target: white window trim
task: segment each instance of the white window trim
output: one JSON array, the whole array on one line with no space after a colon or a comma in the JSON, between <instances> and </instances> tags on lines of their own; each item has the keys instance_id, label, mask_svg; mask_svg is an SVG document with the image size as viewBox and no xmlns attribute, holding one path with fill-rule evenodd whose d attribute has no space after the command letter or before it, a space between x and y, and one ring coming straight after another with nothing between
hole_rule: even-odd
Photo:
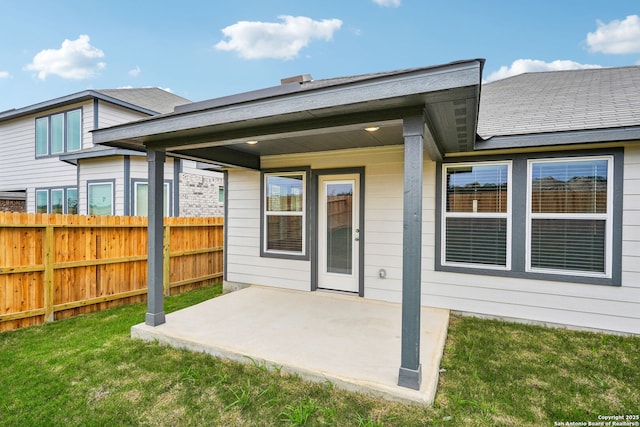
<instances>
[{"instance_id":1,"label":"white window trim","mask_svg":"<svg viewBox=\"0 0 640 427\"><path fill-rule=\"evenodd\" d=\"M526 259L525 270L527 272L556 274L558 275L603 278L612 278L613 236L613 210L614 156L591 156L569 157L546 159L527 159L527 192L526 221L526 240L525 255ZM579 213L532 213L531 199L532 189L532 164L537 163L549 163L589 161L590 160L607 160L607 214L595 213L591 214ZM531 267L531 239L532 223L533 219L583 219L606 220L605 233L605 273L585 272L577 270L565 270Z\"/></svg>"},{"instance_id":2,"label":"white window trim","mask_svg":"<svg viewBox=\"0 0 640 427\"><path fill-rule=\"evenodd\" d=\"M56 155L61 154L66 152L66 130L67 126L66 119L66 112L61 112L59 113L51 114L49 117L49 130L48 128L49 136L49 153L52 155ZM61 146L59 150L54 151L53 146L53 142L54 136L52 123L55 117L60 117L61 119L60 139Z\"/></svg>"},{"instance_id":3,"label":"white window trim","mask_svg":"<svg viewBox=\"0 0 640 427\"><path fill-rule=\"evenodd\" d=\"M64 188L53 188L49 190L50 192L50 199L48 205L48 212L52 213L53 209L53 192L57 192L61 194L62 209L62 213L66 213L66 207L65 198L66 192Z\"/></svg>"},{"instance_id":4,"label":"white window trim","mask_svg":"<svg viewBox=\"0 0 640 427\"><path fill-rule=\"evenodd\" d=\"M115 209L114 186L115 188L114 182L110 181L98 181L94 182L87 182L87 214L92 215L97 215L90 213L91 209L90 202L91 204L91 187L94 186L105 185L109 185L111 189L110 193L111 195L111 211L109 215L112 216L115 214Z\"/></svg>"},{"instance_id":5,"label":"white window trim","mask_svg":"<svg viewBox=\"0 0 640 427\"><path fill-rule=\"evenodd\" d=\"M264 208L262 213L263 217L263 253L268 254L288 255L297 256L306 256L306 223L307 219L306 210L307 176L306 171L273 172L268 172L263 174L263 184L264 190L261 196L263 198ZM268 187L267 183L270 176L302 176L302 211L267 211L267 195ZM294 251L285 251L281 250L267 249L268 241L268 236L267 229L269 216L302 216L302 248L300 252Z\"/></svg>"},{"instance_id":6,"label":"white window trim","mask_svg":"<svg viewBox=\"0 0 640 427\"><path fill-rule=\"evenodd\" d=\"M148 190L148 181L134 181L133 215L136 216L141 216L138 212L138 185L147 185L147 192ZM164 187L167 196L165 200L165 216L171 216L171 187L169 182L164 182ZM148 206L149 198L147 198L147 213L150 206Z\"/></svg>"},{"instance_id":7,"label":"white window trim","mask_svg":"<svg viewBox=\"0 0 640 427\"><path fill-rule=\"evenodd\" d=\"M44 193L46 196L46 209L48 214L50 210L49 205L49 190L47 189L37 189L35 192L35 210L34 212L38 213L38 193Z\"/></svg>"},{"instance_id":8,"label":"white window trim","mask_svg":"<svg viewBox=\"0 0 640 427\"><path fill-rule=\"evenodd\" d=\"M444 164L442 168L442 176L441 225L441 259L441 265L445 266L483 269L490 270L511 271L512 235L512 161L477 162L451 163ZM447 212L447 169L451 168L469 166L496 166L499 165L507 165L507 212L503 213L498 212L494 213L473 213ZM506 266L471 263L451 262L446 261L446 224L447 218L506 218Z\"/></svg>"}]
</instances>

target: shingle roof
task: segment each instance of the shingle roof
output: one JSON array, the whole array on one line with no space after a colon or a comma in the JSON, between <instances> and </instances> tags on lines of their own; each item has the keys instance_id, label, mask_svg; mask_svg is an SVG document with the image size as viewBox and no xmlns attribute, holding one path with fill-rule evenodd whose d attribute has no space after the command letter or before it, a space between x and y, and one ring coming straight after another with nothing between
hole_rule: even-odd
<instances>
[{"instance_id":1,"label":"shingle roof","mask_svg":"<svg viewBox=\"0 0 640 427\"><path fill-rule=\"evenodd\" d=\"M640 66L609 68L532 73L523 74L482 85L481 92L478 125L478 134L484 139L494 136L519 135L549 132L602 129L640 125Z\"/></svg>"},{"instance_id":2,"label":"shingle roof","mask_svg":"<svg viewBox=\"0 0 640 427\"><path fill-rule=\"evenodd\" d=\"M127 103L160 113L166 113L173 112L175 106L190 103L191 101L167 91L159 88L129 88L125 89L113 89L95 90L104 95L116 98Z\"/></svg>"},{"instance_id":3,"label":"shingle roof","mask_svg":"<svg viewBox=\"0 0 640 427\"><path fill-rule=\"evenodd\" d=\"M179 96L159 88L136 88L134 89L115 89L95 90L91 89L57 98L20 108L8 110L0 113L0 122L13 119L30 114L35 114L52 109L92 99L99 99L151 115L173 112L175 107L179 105L190 103L188 99Z\"/></svg>"},{"instance_id":4,"label":"shingle roof","mask_svg":"<svg viewBox=\"0 0 640 427\"><path fill-rule=\"evenodd\" d=\"M390 77L417 72L423 72L429 70L437 70L447 66L453 66L470 62L468 61L456 61L440 65L410 68L383 72L379 72L348 76L315 80L311 79L310 75L304 75L311 80L291 82L286 83L275 86L237 94L196 102L181 106L176 109L176 113L185 113L231 105L285 95L326 88L336 87L379 78ZM481 62L481 68L484 63L484 59L474 59ZM291 79L296 79L296 77L291 77Z\"/></svg>"}]
</instances>

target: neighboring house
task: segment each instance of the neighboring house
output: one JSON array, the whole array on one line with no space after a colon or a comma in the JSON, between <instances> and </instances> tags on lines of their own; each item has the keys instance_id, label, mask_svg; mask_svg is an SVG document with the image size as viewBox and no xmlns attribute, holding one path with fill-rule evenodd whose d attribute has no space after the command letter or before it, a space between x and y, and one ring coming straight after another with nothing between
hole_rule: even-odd
<instances>
[{"instance_id":1,"label":"neighboring house","mask_svg":"<svg viewBox=\"0 0 640 427\"><path fill-rule=\"evenodd\" d=\"M401 385L419 387L419 306L423 305L482 315L640 335L640 67L631 67L527 74L481 85L483 60L470 60L431 67L315 81L306 76L285 81L277 87L177 107L176 113L95 132L93 141L125 149L148 150L149 155L185 156L226 166L226 187L230 190L226 206L225 277L227 287L255 284L306 291L335 290L366 298L403 303ZM163 323L160 289L147 315L148 324Z\"/></svg>"},{"instance_id":2,"label":"neighboring house","mask_svg":"<svg viewBox=\"0 0 640 427\"><path fill-rule=\"evenodd\" d=\"M174 107L191 101L158 88L89 90L29 106L0 113L0 210L35 212L107 215L147 215L147 162L144 155L136 151L95 147L92 141L91 131L100 127L106 127L160 114L173 112ZM218 193L223 192L222 175L218 172L213 172L191 160L175 160L167 163L165 171L166 201L165 213L172 216L214 216L223 214L223 205L219 201Z\"/></svg>"}]
</instances>

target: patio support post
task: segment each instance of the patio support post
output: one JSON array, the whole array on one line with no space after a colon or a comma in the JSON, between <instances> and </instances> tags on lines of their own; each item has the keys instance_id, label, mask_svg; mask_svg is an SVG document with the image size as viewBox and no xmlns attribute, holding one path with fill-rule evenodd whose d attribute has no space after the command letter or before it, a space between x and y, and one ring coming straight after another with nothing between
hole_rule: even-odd
<instances>
[{"instance_id":1,"label":"patio support post","mask_svg":"<svg viewBox=\"0 0 640 427\"><path fill-rule=\"evenodd\" d=\"M422 193L424 132L425 122L422 116L404 118L403 125L404 147L404 186L403 209L403 259L402 282L402 322L401 345L401 366L399 370L398 385L416 390L420 389L422 377L420 358L420 322L421 300L421 260L422 238Z\"/></svg>"},{"instance_id":2,"label":"patio support post","mask_svg":"<svg viewBox=\"0 0 640 427\"><path fill-rule=\"evenodd\" d=\"M165 323L163 287L163 231L164 209L164 169L165 151L147 149L148 171L148 304L148 308L145 319L145 323L150 326L155 326Z\"/></svg>"}]
</instances>

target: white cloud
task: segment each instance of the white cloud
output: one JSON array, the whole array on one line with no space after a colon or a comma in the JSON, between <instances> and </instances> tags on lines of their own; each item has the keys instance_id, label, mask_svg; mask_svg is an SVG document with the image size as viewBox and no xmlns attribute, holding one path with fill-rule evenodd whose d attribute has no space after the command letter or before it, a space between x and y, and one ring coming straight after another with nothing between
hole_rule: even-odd
<instances>
[{"instance_id":1,"label":"white cloud","mask_svg":"<svg viewBox=\"0 0 640 427\"><path fill-rule=\"evenodd\" d=\"M137 77L141 72L141 70L139 66L137 66L133 69L129 70L128 74L133 77Z\"/></svg>"},{"instance_id":2,"label":"white cloud","mask_svg":"<svg viewBox=\"0 0 640 427\"><path fill-rule=\"evenodd\" d=\"M381 6L386 7L399 7L401 3L401 0L371 0L375 3Z\"/></svg>"},{"instance_id":3,"label":"white cloud","mask_svg":"<svg viewBox=\"0 0 640 427\"><path fill-rule=\"evenodd\" d=\"M241 21L222 29L223 34L230 40L218 42L215 46L216 50L231 51L236 51L241 58L251 59L271 58L289 60L297 56L301 49L307 46L312 39L319 39L328 41L332 39L333 33L341 27L342 21L338 19L327 19L320 21L316 21L310 18L301 16L296 17L284 15L278 17L282 22L277 23L253 21Z\"/></svg>"},{"instance_id":4,"label":"white cloud","mask_svg":"<svg viewBox=\"0 0 640 427\"><path fill-rule=\"evenodd\" d=\"M105 67L105 63L99 60L104 57L104 52L96 47L90 45L90 39L88 35L81 35L75 40L64 39L60 49L44 49L34 56L32 63L25 66L25 69L31 71L37 71L38 79L45 80L48 75L55 75L67 79L85 79L95 76L99 71Z\"/></svg>"},{"instance_id":5,"label":"white cloud","mask_svg":"<svg viewBox=\"0 0 640 427\"><path fill-rule=\"evenodd\" d=\"M492 73L485 79L485 83L528 72L534 72L553 71L582 69L601 68L601 65L589 64L581 64L574 61L566 60L557 60L550 62L545 62L540 60L524 59L518 59L511 64L511 66L502 66L499 70Z\"/></svg>"},{"instance_id":6,"label":"white cloud","mask_svg":"<svg viewBox=\"0 0 640 427\"><path fill-rule=\"evenodd\" d=\"M0 79L8 79L12 77L10 73L6 71L0 71Z\"/></svg>"},{"instance_id":7,"label":"white cloud","mask_svg":"<svg viewBox=\"0 0 640 427\"><path fill-rule=\"evenodd\" d=\"M631 15L622 20L614 20L608 23L604 23L600 21L597 22L598 27L596 31L587 34L587 42L590 52L599 52L607 54L623 54L636 53L640 52L640 16L636 15Z\"/></svg>"}]
</instances>

